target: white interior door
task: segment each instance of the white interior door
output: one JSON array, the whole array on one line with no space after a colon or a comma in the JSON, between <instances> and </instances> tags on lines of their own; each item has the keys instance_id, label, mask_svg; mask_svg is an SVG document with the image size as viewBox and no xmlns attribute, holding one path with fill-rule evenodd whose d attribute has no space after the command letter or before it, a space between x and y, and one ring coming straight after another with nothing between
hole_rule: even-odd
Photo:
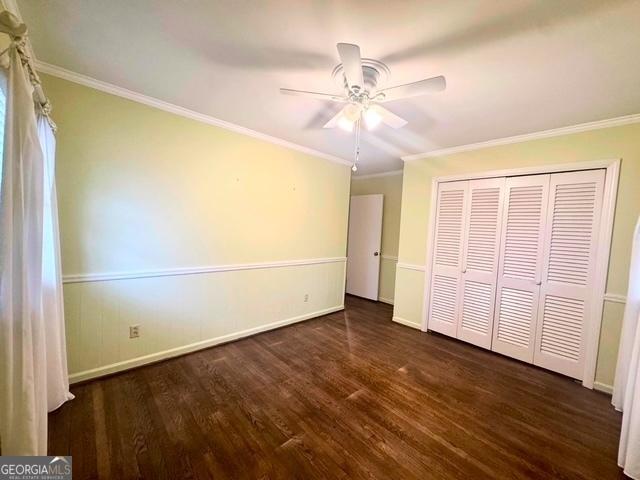
<instances>
[{"instance_id":1,"label":"white interior door","mask_svg":"<svg viewBox=\"0 0 640 480\"><path fill-rule=\"evenodd\" d=\"M533 175L507 178L505 182L505 205L503 211L503 222L500 258L498 271L496 308L493 332L492 350L531 363L533 359L540 287L541 280L545 221L548 203L549 175Z\"/></svg>"},{"instance_id":2,"label":"white interior door","mask_svg":"<svg viewBox=\"0 0 640 480\"><path fill-rule=\"evenodd\" d=\"M440 183L437 198L434 250L430 291L428 329L451 336L456 337L460 305L460 285L462 266L465 221L466 215L468 191L468 181Z\"/></svg>"},{"instance_id":3,"label":"white interior door","mask_svg":"<svg viewBox=\"0 0 640 480\"><path fill-rule=\"evenodd\" d=\"M465 228L462 269L461 304L457 326L457 338L485 348L491 348L493 328L496 289L502 218L503 190L506 178L492 178L469 181L468 186L469 205Z\"/></svg>"},{"instance_id":4,"label":"white interior door","mask_svg":"<svg viewBox=\"0 0 640 480\"><path fill-rule=\"evenodd\" d=\"M378 301L378 293L380 262L380 250L382 230L383 204L383 195L379 194L351 196L348 235L346 292L355 295Z\"/></svg>"},{"instance_id":5,"label":"white interior door","mask_svg":"<svg viewBox=\"0 0 640 480\"><path fill-rule=\"evenodd\" d=\"M583 377L585 350L585 337L588 323L592 316L592 288L594 284L596 245L600 222L605 174L603 169L555 174L551 175L549 207L547 215L542 282L535 343L534 364L579 379Z\"/></svg>"}]
</instances>

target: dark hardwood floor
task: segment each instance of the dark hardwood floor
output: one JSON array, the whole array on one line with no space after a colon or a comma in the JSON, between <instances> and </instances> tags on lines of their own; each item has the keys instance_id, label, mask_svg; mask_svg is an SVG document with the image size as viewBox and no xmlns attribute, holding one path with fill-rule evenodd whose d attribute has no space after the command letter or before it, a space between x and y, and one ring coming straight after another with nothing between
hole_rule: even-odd
<instances>
[{"instance_id":1,"label":"dark hardwood floor","mask_svg":"<svg viewBox=\"0 0 640 480\"><path fill-rule=\"evenodd\" d=\"M49 416L49 450L52 455L73 455L74 479L289 478L390 478L395 479L462 478L579 478L598 479L623 478L615 463L621 416L611 408L609 396L588 390L569 379L441 336L423 333L391 322L392 307L348 296L345 311L74 387L76 398Z\"/></svg>"}]
</instances>

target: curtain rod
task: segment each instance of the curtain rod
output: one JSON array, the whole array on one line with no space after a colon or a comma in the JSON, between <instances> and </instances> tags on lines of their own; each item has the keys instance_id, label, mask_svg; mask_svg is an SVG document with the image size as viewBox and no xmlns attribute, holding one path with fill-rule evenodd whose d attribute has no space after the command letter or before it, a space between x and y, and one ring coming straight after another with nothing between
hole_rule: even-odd
<instances>
[{"instance_id":1,"label":"curtain rod","mask_svg":"<svg viewBox=\"0 0 640 480\"><path fill-rule=\"evenodd\" d=\"M56 131L56 126L50 116L51 108L51 104L46 96L42 87L41 82L30 53L32 51L27 36L27 27L15 14L5 9L0 14L0 32L7 34L11 39L17 50L23 64L27 71L29 79L34 89L34 97L40 109L40 113L46 117L53 130Z\"/></svg>"}]
</instances>

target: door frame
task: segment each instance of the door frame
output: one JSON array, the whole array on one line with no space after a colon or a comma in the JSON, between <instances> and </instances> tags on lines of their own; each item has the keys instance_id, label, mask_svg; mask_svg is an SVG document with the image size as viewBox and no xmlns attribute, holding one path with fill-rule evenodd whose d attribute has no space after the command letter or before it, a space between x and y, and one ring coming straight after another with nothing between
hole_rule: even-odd
<instances>
[{"instance_id":1,"label":"door frame","mask_svg":"<svg viewBox=\"0 0 640 480\"><path fill-rule=\"evenodd\" d=\"M433 177L431 184L431 197L427 236L425 275L421 331L428 331L430 288L430 281L432 274L435 235L433 230L435 223L438 188L440 183L498 177L504 177L577 171L582 170L605 169L605 178L601 221L597 239L598 244L595 267L594 301L586 321L585 364L582 383L585 388L593 389L595 379L596 365L603 311L616 204L621 160L621 158L560 164L554 164L445 176Z\"/></svg>"}]
</instances>

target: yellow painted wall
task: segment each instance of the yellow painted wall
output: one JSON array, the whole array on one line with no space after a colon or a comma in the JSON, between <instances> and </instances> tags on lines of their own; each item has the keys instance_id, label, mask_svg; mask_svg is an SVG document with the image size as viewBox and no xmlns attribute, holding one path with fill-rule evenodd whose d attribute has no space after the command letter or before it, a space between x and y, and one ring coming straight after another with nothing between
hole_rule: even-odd
<instances>
[{"instance_id":1,"label":"yellow painted wall","mask_svg":"<svg viewBox=\"0 0 640 480\"><path fill-rule=\"evenodd\" d=\"M351 184L351 195L384 194L381 255L379 287L379 299L388 303L394 303L395 280L400 226L400 218L402 191L402 174L364 178L353 177Z\"/></svg>"},{"instance_id":2,"label":"yellow painted wall","mask_svg":"<svg viewBox=\"0 0 640 480\"><path fill-rule=\"evenodd\" d=\"M57 180L64 275L102 274L339 257L345 256L350 174L349 167L176 115L43 74L43 84L55 108L54 117L58 125ZM70 370L75 380L150 360L171 350L188 348L337 309L343 304L344 260L328 264L64 284ZM128 325L141 324L141 338L129 339Z\"/></svg>"},{"instance_id":3,"label":"yellow painted wall","mask_svg":"<svg viewBox=\"0 0 640 480\"><path fill-rule=\"evenodd\" d=\"M431 193L431 181L433 177L521 167L621 158L622 162L609 271L607 283L607 293L626 295L631 244L634 226L640 213L640 124L629 125L488 148L440 157L407 162L404 169L399 255L399 262L421 265L426 265L426 248L427 240ZM606 301L597 364L596 381L606 386L613 383L623 307ZM397 272L394 315L416 325L421 325L423 312L424 276L421 272L399 268Z\"/></svg>"}]
</instances>

